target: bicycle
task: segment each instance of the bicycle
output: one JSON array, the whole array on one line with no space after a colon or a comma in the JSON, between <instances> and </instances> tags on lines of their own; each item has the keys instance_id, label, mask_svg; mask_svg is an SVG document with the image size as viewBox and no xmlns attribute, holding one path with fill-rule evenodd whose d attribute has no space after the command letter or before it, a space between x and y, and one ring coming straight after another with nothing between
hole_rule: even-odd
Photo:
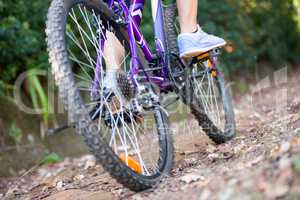
<instances>
[{"instance_id":1,"label":"bicycle","mask_svg":"<svg viewBox=\"0 0 300 200\"><path fill-rule=\"evenodd\" d=\"M176 32L174 26L175 11L173 7L164 8L161 0L152 1L152 9L155 38L156 54L152 53L147 42L139 30L145 0L136 0L129 6L122 0L109 0L105 2L100 0L53 0L49 9L47 17L46 30L49 59L59 94L69 114L70 123L74 125L97 160L116 180L133 191L141 191L152 187L162 181L171 171L173 164L173 144L168 123L168 114L165 108L168 105L161 105L161 96L169 92L175 92L191 109L203 130L213 141L219 144L227 141L233 138L235 134L235 124L232 103L221 72L217 69L217 58L220 53L218 49L204 53L187 61L181 60L178 56L176 44ZM107 58L115 53L104 54L107 49L112 51L113 47L105 47L109 35L117 39L122 47L122 61L120 65L123 69L110 72L108 65L112 60ZM110 73L114 77L112 83L117 87L107 88L105 82Z\"/></svg>"}]
</instances>

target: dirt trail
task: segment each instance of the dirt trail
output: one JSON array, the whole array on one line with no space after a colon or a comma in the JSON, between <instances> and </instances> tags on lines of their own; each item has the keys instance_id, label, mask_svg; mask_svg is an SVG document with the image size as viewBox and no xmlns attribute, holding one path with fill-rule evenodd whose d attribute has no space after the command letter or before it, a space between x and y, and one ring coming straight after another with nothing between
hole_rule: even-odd
<instances>
[{"instance_id":1,"label":"dirt trail","mask_svg":"<svg viewBox=\"0 0 300 200\"><path fill-rule=\"evenodd\" d=\"M289 77L289 81L278 81L269 88L253 86L251 92L235 100L238 135L235 139L226 144L216 146L203 134L198 134L197 129L188 137L180 132L187 122L181 122L175 125L176 165L171 176L154 189L140 193L133 193L114 181L100 166L96 165L93 157L89 155L76 159L66 159L62 162L49 166L45 166L34 169L24 176L9 180L0 180L0 199L45 199L49 200L72 199L157 199L185 199L194 200L219 199L223 200L242 199L300 199L300 83L300 77L298 72L293 77ZM188 123L195 125L195 121L189 119Z\"/></svg>"}]
</instances>

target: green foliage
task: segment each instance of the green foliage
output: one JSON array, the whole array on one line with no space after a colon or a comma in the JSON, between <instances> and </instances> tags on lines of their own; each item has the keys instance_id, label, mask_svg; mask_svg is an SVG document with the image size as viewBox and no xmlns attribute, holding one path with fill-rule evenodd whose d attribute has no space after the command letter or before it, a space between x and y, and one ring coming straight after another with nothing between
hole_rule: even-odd
<instances>
[{"instance_id":1,"label":"green foliage","mask_svg":"<svg viewBox=\"0 0 300 200\"><path fill-rule=\"evenodd\" d=\"M10 97L7 94L11 93L13 83L19 74L30 69L46 69L49 67L46 49L45 36L44 32L45 26L46 15L50 0L44 1L18 0L5 1L0 0L0 78L0 95ZM36 75L28 77L28 91L32 101L34 108L38 108L42 107L43 111L43 121L47 123L49 114L48 109L48 100L40 81Z\"/></svg>"},{"instance_id":2,"label":"green foliage","mask_svg":"<svg viewBox=\"0 0 300 200\"><path fill-rule=\"evenodd\" d=\"M155 50L154 39L154 34L152 18L151 7L151 1L145 1L146 4L145 4L142 21L141 26L141 31L145 37L148 43L153 51Z\"/></svg>"},{"instance_id":3,"label":"green foliage","mask_svg":"<svg viewBox=\"0 0 300 200\"><path fill-rule=\"evenodd\" d=\"M299 17L297 14L296 0L246 0L242 1L238 0L199 0L198 18L200 23L207 32L218 35L225 38L232 46L232 52L223 53L223 59L227 68L231 70L243 69L245 67L254 67L256 63L262 60L266 60L274 64L297 61L300 52ZM43 1L23 0L0 0L0 78L3 82L11 84L20 73L28 69L35 68L47 68L48 65L44 31L46 15L50 0ZM146 1L147 5L144 14L142 30L153 49L153 31L150 5L150 1Z\"/></svg>"},{"instance_id":4,"label":"green foliage","mask_svg":"<svg viewBox=\"0 0 300 200\"><path fill-rule=\"evenodd\" d=\"M44 68L48 66L46 48L44 40L44 27L47 9L49 1L44 1L12 0L8 1L4 0L0 0L0 73L0 79L6 82L12 82L20 72L30 68Z\"/></svg>"},{"instance_id":5,"label":"green foliage","mask_svg":"<svg viewBox=\"0 0 300 200\"><path fill-rule=\"evenodd\" d=\"M27 80L29 93L33 106L34 109L42 109L43 111L43 120L47 128L47 123L49 118L50 112L52 109L49 103L48 98L45 91L42 86L41 82L38 77L37 72L34 68L33 71L32 69L29 74L28 72L28 82Z\"/></svg>"},{"instance_id":6,"label":"green foliage","mask_svg":"<svg viewBox=\"0 0 300 200\"><path fill-rule=\"evenodd\" d=\"M294 60L299 58L299 47L300 43L299 36L299 32L297 29L297 22L294 18L297 12L293 4L293 0L274 0L270 1L257 1L256 9L253 9L253 12L248 15L254 20L254 25L257 29L257 35L260 36L255 38L253 46L258 46L258 53L260 57L264 56L267 60L271 60L276 63L281 62L284 60Z\"/></svg>"},{"instance_id":7,"label":"green foliage","mask_svg":"<svg viewBox=\"0 0 300 200\"><path fill-rule=\"evenodd\" d=\"M42 165L47 164L53 164L58 162L61 161L61 157L57 154L56 153L52 153L47 155L41 160L40 164Z\"/></svg>"},{"instance_id":8,"label":"green foliage","mask_svg":"<svg viewBox=\"0 0 300 200\"><path fill-rule=\"evenodd\" d=\"M222 57L226 67L230 71L242 69L245 67L253 68L259 61L268 61L275 67L285 62L289 62L298 61L300 50L300 36L297 19L299 20L300 16L297 13L297 8L294 0L246 0L242 1L238 0L199 0L198 15L198 20L203 29L208 32L225 38L232 48L229 52L225 51ZM142 30L148 41L153 41L153 32L150 8L148 3L145 11Z\"/></svg>"},{"instance_id":9,"label":"green foliage","mask_svg":"<svg viewBox=\"0 0 300 200\"><path fill-rule=\"evenodd\" d=\"M14 98L13 100L12 95L14 88L15 87L11 84L5 82L1 80L0 81L0 97L2 97L11 102L14 102Z\"/></svg>"},{"instance_id":10,"label":"green foliage","mask_svg":"<svg viewBox=\"0 0 300 200\"><path fill-rule=\"evenodd\" d=\"M199 0L199 20L203 27L206 31L224 37L233 47L233 52L226 53L222 56L227 68L231 70L243 69L243 67L254 67L257 62L264 60L271 62L275 67L279 64L290 61L297 61L300 50L300 36L296 19L297 15L294 0L246 0L242 1L236 0L216 0L212 1L208 0Z\"/></svg>"},{"instance_id":11,"label":"green foliage","mask_svg":"<svg viewBox=\"0 0 300 200\"><path fill-rule=\"evenodd\" d=\"M17 126L15 122L12 122L9 128L8 132L9 136L13 139L16 144L20 144L22 140L23 135L22 130L18 127Z\"/></svg>"}]
</instances>

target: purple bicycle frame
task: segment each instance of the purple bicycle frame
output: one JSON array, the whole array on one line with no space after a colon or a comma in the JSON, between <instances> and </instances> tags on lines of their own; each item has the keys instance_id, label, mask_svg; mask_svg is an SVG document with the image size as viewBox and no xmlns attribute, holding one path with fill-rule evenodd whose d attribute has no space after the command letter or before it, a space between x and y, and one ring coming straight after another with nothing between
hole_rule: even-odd
<instances>
[{"instance_id":1,"label":"purple bicycle frame","mask_svg":"<svg viewBox=\"0 0 300 200\"><path fill-rule=\"evenodd\" d=\"M137 85L136 78L140 69L144 69L144 67L139 60L136 46L136 42L140 46L143 53L147 61L149 62L153 61L154 57L147 43L139 29L139 27L142 17L143 9L145 4L145 0L131 0L131 4L129 9L124 1L125 0L108 0L107 3L111 9L114 3L118 3L123 10L127 24L127 29L129 41L131 56L131 62L130 75L136 86ZM169 76L168 63L166 55L166 38L164 28L164 17L163 13L162 0L151 0L152 14L155 35L155 39L156 53L158 58L160 58L159 63L162 67L160 76L150 76L145 72L145 78L149 81L157 85L164 90L167 86L168 78Z\"/></svg>"}]
</instances>

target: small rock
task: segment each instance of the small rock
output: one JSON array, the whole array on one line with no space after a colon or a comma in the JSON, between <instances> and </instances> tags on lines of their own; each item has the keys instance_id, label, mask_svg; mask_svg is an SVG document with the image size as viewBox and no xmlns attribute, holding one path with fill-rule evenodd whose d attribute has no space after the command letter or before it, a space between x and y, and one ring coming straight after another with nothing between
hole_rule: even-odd
<instances>
[{"instance_id":1,"label":"small rock","mask_svg":"<svg viewBox=\"0 0 300 200\"><path fill-rule=\"evenodd\" d=\"M15 186L13 187L8 189L7 193L6 191L6 196L9 196L20 192L18 192L19 190L17 186Z\"/></svg>"},{"instance_id":2,"label":"small rock","mask_svg":"<svg viewBox=\"0 0 300 200\"><path fill-rule=\"evenodd\" d=\"M76 181L79 181L83 179L84 179L84 175L80 174L77 175L73 177L75 178L72 178Z\"/></svg>"},{"instance_id":3,"label":"small rock","mask_svg":"<svg viewBox=\"0 0 300 200\"><path fill-rule=\"evenodd\" d=\"M198 161L194 158L187 158L183 160L185 161L184 162L188 165L192 165Z\"/></svg>"},{"instance_id":4,"label":"small rock","mask_svg":"<svg viewBox=\"0 0 300 200\"><path fill-rule=\"evenodd\" d=\"M77 163L77 164L79 167L83 167L85 168L90 166L88 165L93 165L93 164L95 160L95 159L93 155L88 155L90 154L86 155L85 155L78 159L74 159L74 161L72 162Z\"/></svg>"},{"instance_id":5,"label":"small rock","mask_svg":"<svg viewBox=\"0 0 300 200\"><path fill-rule=\"evenodd\" d=\"M233 147L233 153L236 154L240 154L245 147L246 146L244 141L241 142L241 143Z\"/></svg>"},{"instance_id":6,"label":"small rock","mask_svg":"<svg viewBox=\"0 0 300 200\"><path fill-rule=\"evenodd\" d=\"M60 191L61 190L62 190L64 185L63 181L58 181L56 184L56 189Z\"/></svg>"},{"instance_id":7,"label":"small rock","mask_svg":"<svg viewBox=\"0 0 300 200\"><path fill-rule=\"evenodd\" d=\"M255 159L248 162L248 164L247 162L245 166L247 167L251 167L257 164L263 160L264 158L264 156L262 155L255 158Z\"/></svg>"},{"instance_id":8,"label":"small rock","mask_svg":"<svg viewBox=\"0 0 300 200\"><path fill-rule=\"evenodd\" d=\"M84 169L87 169L95 166L96 165L96 161L94 157L92 157L92 158L87 160L84 166Z\"/></svg>"},{"instance_id":9,"label":"small rock","mask_svg":"<svg viewBox=\"0 0 300 200\"><path fill-rule=\"evenodd\" d=\"M217 149L214 145L208 144L207 149L206 147L206 151L209 153L213 153L216 152Z\"/></svg>"},{"instance_id":10,"label":"small rock","mask_svg":"<svg viewBox=\"0 0 300 200\"><path fill-rule=\"evenodd\" d=\"M285 153L286 153L291 149L291 145L290 142L286 142L282 143L278 145L272 150L271 151L271 157L273 158L277 158L281 156Z\"/></svg>"},{"instance_id":11,"label":"small rock","mask_svg":"<svg viewBox=\"0 0 300 200\"><path fill-rule=\"evenodd\" d=\"M204 177L196 174L190 174L186 175L180 178L180 182L181 181L187 184L201 180L204 180Z\"/></svg>"},{"instance_id":12,"label":"small rock","mask_svg":"<svg viewBox=\"0 0 300 200\"><path fill-rule=\"evenodd\" d=\"M208 159L212 162L218 159L219 158L219 154L215 153L212 153L208 155Z\"/></svg>"},{"instance_id":13,"label":"small rock","mask_svg":"<svg viewBox=\"0 0 300 200\"><path fill-rule=\"evenodd\" d=\"M49 188L49 186L43 186L41 190L44 192L46 192Z\"/></svg>"},{"instance_id":14,"label":"small rock","mask_svg":"<svg viewBox=\"0 0 300 200\"><path fill-rule=\"evenodd\" d=\"M218 147L218 148L221 153L225 154L226 153L230 153L232 150L230 144L223 144Z\"/></svg>"},{"instance_id":15,"label":"small rock","mask_svg":"<svg viewBox=\"0 0 300 200\"><path fill-rule=\"evenodd\" d=\"M114 193L118 195L119 196L121 196L125 191L125 190L121 188L122 189L119 189L113 192Z\"/></svg>"}]
</instances>

